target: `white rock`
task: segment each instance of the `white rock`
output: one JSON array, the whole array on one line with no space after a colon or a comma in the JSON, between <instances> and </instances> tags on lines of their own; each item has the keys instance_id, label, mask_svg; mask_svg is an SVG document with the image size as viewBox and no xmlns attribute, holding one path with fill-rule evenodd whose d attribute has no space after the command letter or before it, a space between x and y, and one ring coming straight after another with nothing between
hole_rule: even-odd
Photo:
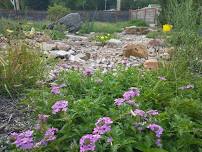
<instances>
[{"instance_id":1,"label":"white rock","mask_svg":"<svg viewBox=\"0 0 202 152\"><path fill-rule=\"evenodd\" d=\"M85 61L76 56L72 55L70 55L69 60L73 62L80 62L85 63Z\"/></svg>"},{"instance_id":2,"label":"white rock","mask_svg":"<svg viewBox=\"0 0 202 152\"><path fill-rule=\"evenodd\" d=\"M68 52L61 50L57 50L53 51L50 51L50 55L56 57L62 57L63 58L69 56L69 52Z\"/></svg>"},{"instance_id":3,"label":"white rock","mask_svg":"<svg viewBox=\"0 0 202 152\"><path fill-rule=\"evenodd\" d=\"M110 45L114 45L118 46L122 44L121 40L115 39L111 39L107 42L109 46Z\"/></svg>"},{"instance_id":4,"label":"white rock","mask_svg":"<svg viewBox=\"0 0 202 152\"><path fill-rule=\"evenodd\" d=\"M42 45L42 50L46 51L50 51L56 48L56 43L51 43L43 42Z\"/></svg>"}]
</instances>

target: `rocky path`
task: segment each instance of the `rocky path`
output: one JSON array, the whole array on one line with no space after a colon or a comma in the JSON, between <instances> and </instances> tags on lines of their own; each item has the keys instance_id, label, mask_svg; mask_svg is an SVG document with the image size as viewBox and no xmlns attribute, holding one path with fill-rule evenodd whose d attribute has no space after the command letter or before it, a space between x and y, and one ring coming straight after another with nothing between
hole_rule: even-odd
<instances>
[{"instance_id":1,"label":"rocky path","mask_svg":"<svg viewBox=\"0 0 202 152\"><path fill-rule=\"evenodd\" d=\"M87 68L96 69L100 69L104 72L116 69L117 65L124 64L129 67L130 66L135 67L139 66L144 65L144 67L149 69L158 67L158 62L161 60L169 60L170 56L166 50L164 42L162 40L150 39L145 36L147 35L135 35L131 34L119 33L116 35L117 39L111 39L103 46L93 40L93 37L95 37L94 33L83 36L67 35L67 40L59 41L51 41L42 43L42 48L48 56L56 57L62 59L60 63L62 63L55 67L57 68L51 72L51 78L56 74L62 69L83 69Z\"/></svg>"}]
</instances>

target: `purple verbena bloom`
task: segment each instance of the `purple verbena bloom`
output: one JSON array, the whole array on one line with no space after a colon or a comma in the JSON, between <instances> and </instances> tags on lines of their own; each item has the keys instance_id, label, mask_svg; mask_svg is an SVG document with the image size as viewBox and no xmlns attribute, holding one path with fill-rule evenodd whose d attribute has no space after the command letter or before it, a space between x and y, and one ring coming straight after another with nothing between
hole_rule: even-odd
<instances>
[{"instance_id":1,"label":"purple verbena bloom","mask_svg":"<svg viewBox=\"0 0 202 152\"><path fill-rule=\"evenodd\" d=\"M164 78L166 77L160 76L158 78L163 81L166 81L168 79Z\"/></svg>"},{"instance_id":2,"label":"purple verbena bloom","mask_svg":"<svg viewBox=\"0 0 202 152\"><path fill-rule=\"evenodd\" d=\"M161 140L162 139L157 139L155 143L156 143L157 146L161 148L162 147Z\"/></svg>"},{"instance_id":3,"label":"purple verbena bloom","mask_svg":"<svg viewBox=\"0 0 202 152\"><path fill-rule=\"evenodd\" d=\"M58 129L56 128L47 128L49 129L45 132L44 136L44 140L47 141L54 141L56 138L55 134L57 133Z\"/></svg>"},{"instance_id":4,"label":"purple verbena bloom","mask_svg":"<svg viewBox=\"0 0 202 152\"><path fill-rule=\"evenodd\" d=\"M46 122L48 119L49 115L39 114L38 116L38 120L41 122Z\"/></svg>"},{"instance_id":5,"label":"purple verbena bloom","mask_svg":"<svg viewBox=\"0 0 202 152\"><path fill-rule=\"evenodd\" d=\"M116 102L114 103L116 106L120 106L124 104L125 100L126 99L120 98L113 100Z\"/></svg>"},{"instance_id":6,"label":"purple verbena bloom","mask_svg":"<svg viewBox=\"0 0 202 152\"><path fill-rule=\"evenodd\" d=\"M140 95L140 92L138 88L132 88L128 91L127 91L123 94L123 98L127 101L127 100L131 100L132 98Z\"/></svg>"},{"instance_id":7,"label":"purple verbena bloom","mask_svg":"<svg viewBox=\"0 0 202 152\"><path fill-rule=\"evenodd\" d=\"M51 87L51 93L54 94L60 94L60 86L54 85L52 86Z\"/></svg>"},{"instance_id":8,"label":"purple verbena bloom","mask_svg":"<svg viewBox=\"0 0 202 152\"><path fill-rule=\"evenodd\" d=\"M98 135L87 134L83 136L80 140L80 152L93 151L95 151L96 147L95 143L102 137L99 135Z\"/></svg>"},{"instance_id":9,"label":"purple verbena bloom","mask_svg":"<svg viewBox=\"0 0 202 152\"><path fill-rule=\"evenodd\" d=\"M17 147L21 149L26 150L32 149L34 145L33 138L33 131L27 130L27 131L20 133L13 133L11 134L11 138L15 139L14 143L16 146Z\"/></svg>"},{"instance_id":10,"label":"purple verbena bloom","mask_svg":"<svg viewBox=\"0 0 202 152\"><path fill-rule=\"evenodd\" d=\"M163 128L160 126L156 124L151 124L146 127L148 128L156 134L156 137L160 138L163 132Z\"/></svg>"},{"instance_id":11,"label":"purple verbena bloom","mask_svg":"<svg viewBox=\"0 0 202 152\"><path fill-rule=\"evenodd\" d=\"M94 128L93 133L93 134L97 134L102 135L110 131L111 131L111 124L114 122L110 119L112 118L106 117L105 117L98 119L98 120L95 125L96 125L96 128Z\"/></svg>"},{"instance_id":12,"label":"purple verbena bloom","mask_svg":"<svg viewBox=\"0 0 202 152\"><path fill-rule=\"evenodd\" d=\"M86 68L83 73L84 73L85 76L92 76L93 74L93 70L89 68Z\"/></svg>"},{"instance_id":13,"label":"purple verbena bloom","mask_svg":"<svg viewBox=\"0 0 202 152\"><path fill-rule=\"evenodd\" d=\"M61 101L57 101L52 107L52 113L55 114L61 111L67 111L68 105L68 101L62 100Z\"/></svg>"},{"instance_id":14,"label":"purple verbena bloom","mask_svg":"<svg viewBox=\"0 0 202 152\"><path fill-rule=\"evenodd\" d=\"M135 109L133 112L135 116L145 117L143 116L145 116L145 112L144 111L139 109Z\"/></svg>"},{"instance_id":15,"label":"purple verbena bloom","mask_svg":"<svg viewBox=\"0 0 202 152\"><path fill-rule=\"evenodd\" d=\"M107 142L110 143L112 143L113 139L114 138L110 137L108 139L107 137Z\"/></svg>"},{"instance_id":16,"label":"purple verbena bloom","mask_svg":"<svg viewBox=\"0 0 202 152\"><path fill-rule=\"evenodd\" d=\"M148 114L150 116L154 116L159 114L160 113L156 110L150 110L145 113Z\"/></svg>"}]
</instances>

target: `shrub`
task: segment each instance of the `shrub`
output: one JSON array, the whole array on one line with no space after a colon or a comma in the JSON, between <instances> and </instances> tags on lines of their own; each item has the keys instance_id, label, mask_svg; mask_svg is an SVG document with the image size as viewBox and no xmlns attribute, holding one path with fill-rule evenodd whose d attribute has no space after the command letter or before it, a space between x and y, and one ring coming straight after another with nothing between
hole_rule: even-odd
<instances>
[{"instance_id":1,"label":"shrub","mask_svg":"<svg viewBox=\"0 0 202 152\"><path fill-rule=\"evenodd\" d=\"M49 6L48 9L48 19L52 21L55 21L66 15L70 12L70 9L65 7L62 5L54 4L53 6Z\"/></svg>"},{"instance_id":2,"label":"shrub","mask_svg":"<svg viewBox=\"0 0 202 152\"><path fill-rule=\"evenodd\" d=\"M0 90L2 94L7 95L7 93L10 93L15 96L29 88L33 88L33 86L35 86L37 81L42 79L45 71L45 64L44 60L41 56L41 53L38 51L30 49L27 46L19 44L14 46L13 46L5 51L6 50L1 50L0 55Z\"/></svg>"}]
</instances>

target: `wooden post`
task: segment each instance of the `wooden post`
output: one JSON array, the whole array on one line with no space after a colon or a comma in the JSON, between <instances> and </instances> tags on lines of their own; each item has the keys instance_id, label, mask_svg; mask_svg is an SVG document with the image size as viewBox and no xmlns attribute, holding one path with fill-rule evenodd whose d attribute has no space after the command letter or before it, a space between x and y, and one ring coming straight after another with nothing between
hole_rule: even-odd
<instances>
[{"instance_id":1,"label":"wooden post","mask_svg":"<svg viewBox=\"0 0 202 152\"><path fill-rule=\"evenodd\" d=\"M120 11L121 9L121 0L117 0L117 11Z\"/></svg>"}]
</instances>

